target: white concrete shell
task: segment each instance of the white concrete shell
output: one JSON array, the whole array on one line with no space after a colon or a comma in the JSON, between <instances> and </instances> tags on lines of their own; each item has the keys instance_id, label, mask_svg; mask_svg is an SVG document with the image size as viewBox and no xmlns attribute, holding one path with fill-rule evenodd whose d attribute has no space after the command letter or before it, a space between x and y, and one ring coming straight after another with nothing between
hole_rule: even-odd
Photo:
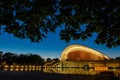
<instances>
[{"instance_id":1,"label":"white concrete shell","mask_svg":"<svg viewBox=\"0 0 120 80\"><path fill-rule=\"evenodd\" d=\"M100 52L88 47L80 45L74 44L72 45L71 45L65 48L61 55L60 59L61 61L65 61L68 60L69 61L68 55L72 52L76 51L78 51L76 52L71 54L71 56L75 56L73 55L77 54L77 52L79 53L78 56L79 56L79 60L81 59L84 60L108 60L111 58L107 56ZM89 59L89 55L90 57L91 55L93 56ZM81 56L80 57L79 55L83 55ZM83 53L82 54L82 52L83 52ZM85 56L84 57L84 55L85 55Z\"/></svg>"}]
</instances>

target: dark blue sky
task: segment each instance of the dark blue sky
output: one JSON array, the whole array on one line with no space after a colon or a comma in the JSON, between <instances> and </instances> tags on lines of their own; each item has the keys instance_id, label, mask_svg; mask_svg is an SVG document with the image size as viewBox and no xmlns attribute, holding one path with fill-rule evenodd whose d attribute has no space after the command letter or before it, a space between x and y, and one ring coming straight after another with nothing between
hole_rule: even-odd
<instances>
[{"instance_id":1,"label":"dark blue sky","mask_svg":"<svg viewBox=\"0 0 120 80\"><path fill-rule=\"evenodd\" d=\"M91 38L85 41L80 40L74 41L73 40L68 43L66 43L66 42L59 39L59 35L58 33L52 34L54 33L49 33L48 36L49 37L45 39L44 38L42 42L38 43L34 43L27 39L21 39L13 37L14 36L6 33L2 33L0 36L0 51L7 52L11 52L20 54L23 53L23 54L26 53L30 53L39 54L41 57L46 58L59 58L61 54L65 47L66 47L71 44L79 44L84 45L97 50L104 53L105 54L113 58L119 56L120 56L120 47L111 48L111 49L108 48L104 45L99 45L95 44L93 40L94 40L95 36L94 36Z\"/></svg>"}]
</instances>

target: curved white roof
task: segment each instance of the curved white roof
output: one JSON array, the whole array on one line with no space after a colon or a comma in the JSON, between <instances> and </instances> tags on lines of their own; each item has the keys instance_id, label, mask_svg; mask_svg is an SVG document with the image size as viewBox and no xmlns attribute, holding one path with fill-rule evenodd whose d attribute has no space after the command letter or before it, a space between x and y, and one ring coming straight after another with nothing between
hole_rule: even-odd
<instances>
[{"instance_id":1,"label":"curved white roof","mask_svg":"<svg viewBox=\"0 0 120 80\"><path fill-rule=\"evenodd\" d=\"M77 51L75 50L79 51L77 50L82 51L88 52L97 56L98 56L102 57L106 59L110 59L111 58L107 56L102 53L91 48L89 48L85 46L74 44L72 45L71 45L67 47L66 47L62 53L62 54L60 58L61 61L63 61L67 60L67 55L72 51Z\"/></svg>"}]
</instances>

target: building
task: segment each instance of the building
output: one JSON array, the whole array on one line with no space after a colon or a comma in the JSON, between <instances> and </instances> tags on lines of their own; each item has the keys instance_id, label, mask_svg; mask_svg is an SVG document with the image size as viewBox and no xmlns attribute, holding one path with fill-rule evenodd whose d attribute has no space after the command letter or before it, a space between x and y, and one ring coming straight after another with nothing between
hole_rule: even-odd
<instances>
[{"instance_id":1,"label":"building","mask_svg":"<svg viewBox=\"0 0 120 80\"><path fill-rule=\"evenodd\" d=\"M70 61L78 61L85 60L83 61L88 60L110 60L110 57L109 57L98 51L91 48L89 48L85 46L79 45L74 45L76 44L72 45L71 45L65 48L65 49L62 53L62 54L60 58L61 61L67 61L65 60Z\"/></svg>"},{"instance_id":2,"label":"building","mask_svg":"<svg viewBox=\"0 0 120 80\"><path fill-rule=\"evenodd\" d=\"M55 64L54 67L57 67L54 70L54 71L59 73L74 74L94 74L92 75L99 73L108 71L113 72L114 72L114 74L118 76L119 74L120 76L120 61L118 60L119 61L111 59L110 57L98 51L91 48L85 46L79 45L73 44L75 45L71 45L65 48L61 55L60 60L60 62Z\"/></svg>"}]
</instances>

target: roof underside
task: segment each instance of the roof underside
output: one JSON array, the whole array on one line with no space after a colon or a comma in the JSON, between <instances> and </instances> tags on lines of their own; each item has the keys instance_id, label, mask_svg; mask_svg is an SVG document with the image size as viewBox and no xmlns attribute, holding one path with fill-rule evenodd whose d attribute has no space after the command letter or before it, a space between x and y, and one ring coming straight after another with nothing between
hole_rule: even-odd
<instances>
[{"instance_id":1,"label":"roof underside","mask_svg":"<svg viewBox=\"0 0 120 80\"><path fill-rule=\"evenodd\" d=\"M67 60L71 61L75 61L78 60L76 61L81 60L104 60L108 59L106 60L111 59L109 57L103 54L102 53L90 48L84 46L78 45L71 45L66 48L65 49L62 54L60 60L63 61Z\"/></svg>"}]
</instances>

